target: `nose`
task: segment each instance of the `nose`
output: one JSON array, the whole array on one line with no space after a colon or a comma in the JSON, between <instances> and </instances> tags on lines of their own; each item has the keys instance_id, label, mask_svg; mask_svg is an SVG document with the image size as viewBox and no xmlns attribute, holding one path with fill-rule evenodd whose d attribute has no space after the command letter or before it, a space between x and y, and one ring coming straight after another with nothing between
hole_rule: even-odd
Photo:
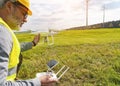
<instances>
[{"instance_id":1,"label":"nose","mask_svg":"<svg viewBox=\"0 0 120 86\"><path fill-rule=\"evenodd\" d=\"M27 22L27 19L25 17L22 21L22 24L21 22L20 27L26 22Z\"/></svg>"},{"instance_id":2,"label":"nose","mask_svg":"<svg viewBox=\"0 0 120 86\"><path fill-rule=\"evenodd\" d=\"M28 16L26 12L23 17L23 22L27 22L27 18Z\"/></svg>"},{"instance_id":3,"label":"nose","mask_svg":"<svg viewBox=\"0 0 120 86\"><path fill-rule=\"evenodd\" d=\"M27 18L25 18L24 17L23 22L27 22Z\"/></svg>"}]
</instances>

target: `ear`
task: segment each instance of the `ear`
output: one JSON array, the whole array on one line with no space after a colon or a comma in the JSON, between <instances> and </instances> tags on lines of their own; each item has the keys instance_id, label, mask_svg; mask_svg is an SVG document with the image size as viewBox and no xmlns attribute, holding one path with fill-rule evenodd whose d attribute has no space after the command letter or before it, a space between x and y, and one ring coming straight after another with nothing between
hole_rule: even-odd
<instances>
[{"instance_id":1,"label":"ear","mask_svg":"<svg viewBox=\"0 0 120 86\"><path fill-rule=\"evenodd\" d=\"M4 6L5 6L5 8L9 14L13 9L13 4L9 1L7 1Z\"/></svg>"}]
</instances>

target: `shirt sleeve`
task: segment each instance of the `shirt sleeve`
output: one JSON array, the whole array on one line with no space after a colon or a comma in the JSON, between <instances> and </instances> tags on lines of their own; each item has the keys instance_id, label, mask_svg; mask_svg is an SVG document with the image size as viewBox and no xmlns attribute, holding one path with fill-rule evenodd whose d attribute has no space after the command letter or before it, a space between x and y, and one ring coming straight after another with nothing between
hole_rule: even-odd
<instances>
[{"instance_id":1,"label":"shirt sleeve","mask_svg":"<svg viewBox=\"0 0 120 86\"><path fill-rule=\"evenodd\" d=\"M6 78L8 73L8 69L9 55L11 51L12 47L12 36L11 35L3 25L0 25L0 86L41 86L40 80L41 79L37 78L26 80L12 81L7 81Z\"/></svg>"},{"instance_id":2,"label":"shirt sleeve","mask_svg":"<svg viewBox=\"0 0 120 86\"><path fill-rule=\"evenodd\" d=\"M21 52L22 52L26 51L30 49L32 49L32 42L22 42L21 44L20 42Z\"/></svg>"}]
</instances>

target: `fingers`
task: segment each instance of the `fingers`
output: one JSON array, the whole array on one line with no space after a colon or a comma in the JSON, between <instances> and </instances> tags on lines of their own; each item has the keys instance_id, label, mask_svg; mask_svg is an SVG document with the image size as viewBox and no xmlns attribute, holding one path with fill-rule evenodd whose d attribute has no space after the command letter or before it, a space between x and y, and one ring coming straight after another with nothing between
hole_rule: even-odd
<instances>
[{"instance_id":1,"label":"fingers","mask_svg":"<svg viewBox=\"0 0 120 86\"><path fill-rule=\"evenodd\" d=\"M39 42L40 38L40 32L37 36L37 39Z\"/></svg>"},{"instance_id":2,"label":"fingers","mask_svg":"<svg viewBox=\"0 0 120 86\"><path fill-rule=\"evenodd\" d=\"M39 38L40 40L40 33L36 36L38 40Z\"/></svg>"},{"instance_id":3,"label":"fingers","mask_svg":"<svg viewBox=\"0 0 120 86\"><path fill-rule=\"evenodd\" d=\"M54 86L54 85L58 80L51 78L51 76L47 75L40 77L40 79L42 86Z\"/></svg>"},{"instance_id":4,"label":"fingers","mask_svg":"<svg viewBox=\"0 0 120 86\"><path fill-rule=\"evenodd\" d=\"M40 37L40 33L34 37L34 40L39 41Z\"/></svg>"},{"instance_id":5,"label":"fingers","mask_svg":"<svg viewBox=\"0 0 120 86\"><path fill-rule=\"evenodd\" d=\"M35 36L33 40L34 44L34 45L38 44L38 43L40 40L40 32L39 34Z\"/></svg>"},{"instance_id":6,"label":"fingers","mask_svg":"<svg viewBox=\"0 0 120 86\"><path fill-rule=\"evenodd\" d=\"M58 79L55 79L50 77L49 80L51 83L54 82L58 82Z\"/></svg>"}]
</instances>

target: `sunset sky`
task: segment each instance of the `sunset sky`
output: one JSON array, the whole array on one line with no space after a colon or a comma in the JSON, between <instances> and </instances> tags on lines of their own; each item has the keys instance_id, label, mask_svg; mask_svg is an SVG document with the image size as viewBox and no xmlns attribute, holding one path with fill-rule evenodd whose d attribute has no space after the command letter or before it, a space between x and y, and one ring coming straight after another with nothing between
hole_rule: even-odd
<instances>
[{"instance_id":1,"label":"sunset sky","mask_svg":"<svg viewBox=\"0 0 120 86\"><path fill-rule=\"evenodd\" d=\"M48 29L49 28L61 30L59 29L66 29L66 28L82 26L86 25L86 0L30 0L31 2L31 8L33 12L33 15L29 17L28 16L28 21L22 28L26 30L43 31L47 31ZM120 0L89 0L88 7L88 23L89 25L103 22L103 8L105 5L105 22L107 21L111 21L120 20Z\"/></svg>"}]
</instances>

